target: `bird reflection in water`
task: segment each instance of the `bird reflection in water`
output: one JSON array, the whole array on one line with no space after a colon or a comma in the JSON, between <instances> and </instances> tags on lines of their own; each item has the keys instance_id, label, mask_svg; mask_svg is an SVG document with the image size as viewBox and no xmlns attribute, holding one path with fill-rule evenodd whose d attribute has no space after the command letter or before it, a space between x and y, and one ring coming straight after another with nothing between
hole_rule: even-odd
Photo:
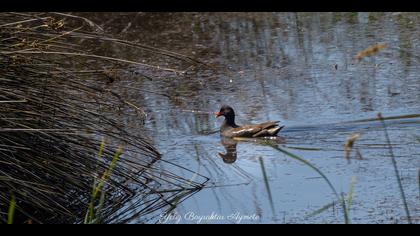
<instances>
[{"instance_id":1,"label":"bird reflection in water","mask_svg":"<svg viewBox=\"0 0 420 236\"><path fill-rule=\"evenodd\" d=\"M224 147L225 149L225 153L218 152L218 156L222 158L224 163L230 164L234 163L237 159L237 145L240 140L236 140L231 138L225 137L221 137L221 143ZM251 141L257 143L258 143L258 140L265 140L271 143L276 144L280 144L285 143L285 138L276 136L278 137L271 137L255 138L251 138L247 141Z\"/></svg>"},{"instance_id":2,"label":"bird reflection in water","mask_svg":"<svg viewBox=\"0 0 420 236\"><path fill-rule=\"evenodd\" d=\"M234 163L236 161L237 157L237 143L239 142L234 140L234 139L222 137L221 139L221 143L224 147L226 151L225 153L218 153L218 155L222 158L225 163L230 164Z\"/></svg>"}]
</instances>

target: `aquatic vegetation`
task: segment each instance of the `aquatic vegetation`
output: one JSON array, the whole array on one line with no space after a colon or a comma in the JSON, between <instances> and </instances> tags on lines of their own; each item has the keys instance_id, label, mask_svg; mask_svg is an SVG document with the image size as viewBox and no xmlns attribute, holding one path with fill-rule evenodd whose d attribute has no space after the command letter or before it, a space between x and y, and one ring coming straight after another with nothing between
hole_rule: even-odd
<instances>
[{"instance_id":1,"label":"aquatic vegetation","mask_svg":"<svg viewBox=\"0 0 420 236\"><path fill-rule=\"evenodd\" d=\"M159 193L160 188L171 189L182 186L186 189L202 185L203 178L190 182L185 178L153 165L157 162L162 162L160 153L156 149L143 128L146 113L141 106L135 102L125 98L111 88L107 76L104 72L111 68L121 72L123 68L138 67L140 72L144 68L179 73L176 69L157 66L127 59L100 52L95 52L91 45L103 44L106 48L106 43L142 50L153 50L138 44L111 38L105 35L100 26L86 18L64 13L9 13L5 12L0 14L0 134L0 222L8 223L9 192L13 192L16 201L19 205L15 209L14 222L55 223L82 223L86 215L86 207L91 203L92 193L101 206L100 217L102 223L130 221L135 214L138 220L144 215L167 207L180 191L174 191L170 194ZM197 65L196 61L168 51L153 49L155 54L186 61ZM126 128L125 124L127 117L136 120L138 125L136 131ZM114 156L118 144L124 144L125 156ZM106 147L102 147L99 137L105 137L109 143ZM89 211L88 221L95 218L93 207ZM190 195L193 191L182 194L181 199ZM102 178L97 177L98 173L106 173ZM96 177L99 183L91 184ZM102 154L97 155L99 146ZM182 168L174 164L173 168ZM117 159L119 164L115 165ZM125 211L121 212L123 206Z\"/></svg>"},{"instance_id":2,"label":"aquatic vegetation","mask_svg":"<svg viewBox=\"0 0 420 236\"><path fill-rule=\"evenodd\" d=\"M334 194L337 200L341 205L343 211L344 223L348 224L349 222L349 217L348 215L349 211L347 208L346 203L344 197L339 195L337 190L335 188L331 182L323 172L312 164L303 158L298 156L283 149L277 146L271 146L275 149L294 159L299 161L312 169L320 175L326 182Z\"/></svg>"},{"instance_id":3,"label":"aquatic vegetation","mask_svg":"<svg viewBox=\"0 0 420 236\"><path fill-rule=\"evenodd\" d=\"M395 27L390 13L333 13L245 13L213 14L199 13L84 13L20 13L0 13L0 173L0 222L7 223L11 204L11 194L15 195L14 223L163 223L157 219L161 213L191 211L198 215L214 209L225 214L238 210L244 213L257 213L263 223L325 222L332 223L394 222L405 217L403 208L396 203L400 197L387 156L388 144L382 141L382 127L377 118L367 119L375 110L382 110L394 116L383 117L390 133L407 200L413 215L417 198L417 161L414 155L418 153L418 118L418 111L415 57L415 28ZM296 156L291 156L261 145L220 143L216 122L209 112L222 101L233 102L246 111L240 119L255 122L273 119L284 119L287 124L283 138L264 140ZM383 49L379 46L360 52L360 62L372 55L375 66L364 63L356 65L348 61L348 51L358 52L360 44L375 40L378 33L391 43ZM203 60L220 68L204 71L195 70L202 67L211 68L197 59ZM361 158L360 148L366 160L349 163L342 159ZM161 47L192 55L188 56L160 49ZM112 34L135 42L112 38ZM121 143L124 151L115 157ZM417 22L418 14L407 19ZM371 16L378 17L374 22L368 22ZM357 132L363 136L349 136ZM226 154L218 156L223 148ZM152 47L141 43L154 43Z\"/></svg>"},{"instance_id":4,"label":"aquatic vegetation","mask_svg":"<svg viewBox=\"0 0 420 236\"><path fill-rule=\"evenodd\" d=\"M272 208L273 214L275 211L274 204L272 194L270 188L268 177L264 163L263 158L261 157L257 158L259 159L260 164L263 176L263 178L268 196L271 208Z\"/></svg>"},{"instance_id":5,"label":"aquatic vegetation","mask_svg":"<svg viewBox=\"0 0 420 236\"><path fill-rule=\"evenodd\" d=\"M346 211L345 214L346 217L344 222L346 223L350 223L350 213L353 197L354 187L356 182L356 178L357 177L353 176L350 185L349 190L346 198L342 193L341 197L341 201L345 203L343 204L347 207L344 210ZM335 206L336 202L337 201L333 201L333 202L327 204L316 210L311 212L305 216L305 219L308 219L324 212Z\"/></svg>"},{"instance_id":6,"label":"aquatic vegetation","mask_svg":"<svg viewBox=\"0 0 420 236\"><path fill-rule=\"evenodd\" d=\"M12 195L9 206L7 217L8 218L7 220L7 224L13 224L14 219L14 215L16 206L16 201L14 195Z\"/></svg>"},{"instance_id":7,"label":"aquatic vegetation","mask_svg":"<svg viewBox=\"0 0 420 236\"><path fill-rule=\"evenodd\" d=\"M350 212L352 204L353 198L354 187L356 182L356 178L354 175L351 180L350 186L349 189L347 196L346 203L346 208L345 210L347 211L346 215L349 216L350 216ZM350 219L349 220L350 222Z\"/></svg>"},{"instance_id":8,"label":"aquatic vegetation","mask_svg":"<svg viewBox=\"0 0 420 236\"><path fill-rule=\"evenodd\" d=\"M404 208L408 222L411 224L412 222L406 198L402 184L400 175L398 169L395 157L391 143L388 133L386 125L381 113L378 113L377 116L378 118L381 122L383 126L384 131L391 159L394 170L395 175L398 185L403 203Z\"/></svg>"},{"instance_id":9,"label":"aquatic vegetation","mask_svg":"<svg viewBox=\"0 0 420 236\"><path fill-rule=\"evenodd\" d=\"M318 168L314 165L305 159L290 152L278 146L278 144L274 141L269 139L249 138L244 138L235 138L236 140L245 141L255 142L260 144L269 146L291 158L296 160L302 163L310 168L320 175L325 181L335 196L337 201L339 202L342 208L343 212L344 221L347 225L349 223L349 219L348 215L349 211L345 198L341 195L338 192L327 176ZM317 210L320 212L324 211L333 205L332 203L320 208L324 210ZM351 204L352 197L349 197L348 203L349 201ZM351 196L352 194L352 186L350 189ZM263 178L267 181L266 177Z\"/></svg>"},{"instance_id":10,"label":"aquatic vegetation","mask_svg":"<svg viewBox=\"0 0 420 236\"><path fill-rule=\"evenodd\" d=\"M350 158L350 153L353 148L355 141L360 137L360 133L355 133L353 134L347 138L347 139L344 146L344 150L345 154L344 155L347 160L351 159ZM357 152L359 153L358 150Z\"/></svg>"},{"instance_id":11,"label":"aquatic vegetation","mask_svg":"<svg viewBox=\"0 0 420 236\"><path fill-rule=\"evenodd\" d=\"M105 171L102 176L99 180L99 183L95 175L93 182L93 186L91 200L89 204L89 208L86 214L84 221L85 224L90 223L90 224L95 223L100 223L100 217L101 217L100 213L103 207L106 192L103 189L103 187L108 180L112 172L115 167L120 156L122 152L122 147L123 146L119 145L117 150L115 153L109 166ZM103 139L98 153L98 162L101 159L105 144L105 139ZM97 198L99 191L101 194L97 208L96 214L94 213L95 207L94 205ZM93 218L95 214L95 219Z\"/></svg>"}]
</instances>

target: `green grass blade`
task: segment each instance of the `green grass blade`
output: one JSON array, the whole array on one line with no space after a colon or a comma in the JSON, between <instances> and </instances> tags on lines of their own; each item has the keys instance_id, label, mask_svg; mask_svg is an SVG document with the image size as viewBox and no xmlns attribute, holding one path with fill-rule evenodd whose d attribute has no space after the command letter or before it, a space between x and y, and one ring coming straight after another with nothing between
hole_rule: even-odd
<instances>
[{"instance_id":1,"label":"green grass blade","mask_svg":"<svg viewBox=\"0 0 420 236\"><path fill-rule=\"evenodd\" d=\"M95 223L100 223L100 218L101 218L99 213L101 212L104 204L106 191L102 191L101 194L98 205L98 208L96 212L96 219Z\"/></svg>"},{"instance_id":2,"label":"green grass blade","mask_svg":"<svg viewBox=\"0 0 420 236\"><path fill-rule=\"evenodd\" d=\"M352 202L354 187L356 179L356 178L354 175L351 180L349 191L347 195L347 205L345 205L346 203L344 199L344 196L342 195L343 202L343 206L345 206L345 220L346 224L350 223L349 217L350 215L350 210Z\"/></svg>"},{"instance_id":3,"label":"green grass blade","mask_svg":"<svg viewBox=\"0 0 420 236\"><path fill-rule=\"evenodd\" d=\"M93 200L89 205L89 219L88 223L91 224L93 220L94 210L94 205Z\"/></svg>"},{"instance_id":4,"label":"green grass blade","mask_svg":"<svg viewBox=\"0 0 420 236\"><path fill-rule=\"evenodd\" d=\"M259 142L267 145L278 151L283 153L288 156L304 164L312 169L318 173L326 182L336 197L339 202L341 203L343 210L344 220L346 224L348 223L348 219L345 201L343 197L339 195L335 188L325 174L315 166L306 160L275 145L271 143L264 140L259 141Z\"/></svg>"},{"instance_id":5,"label":"green grass blade","mask_svg":"<svg viewBox=\"0 0 420 236\"><path fill-rule=\"evenodd\" d=\"M13 224L14 219L14 215L16 206L16 201L14 195L12 195L8 211L8 217L7 224Z\"/></svg>"},{"instance_id":6,"label":"green grass blade","mask_svg":"<svg viewBox=\"0 0 420 236\"><path fill-rule=\"evenodd\" d=\"M168 214L174 210L178 207L178 204L180 204L182 199L188 194L191 192L184 189L182 190L180 190L178 194L170 201L169 200L170 207L166 212L166 214Z\"/></svg>"},{"instance_id":7,"label":"green grass blade","mask_svg":"<svg viewBox=\"0 0 420 236\"><path fill-rule=\"evenodd\" d=\"M356 180L356 178L354 175L351 180L349 191L347 197L347 209L349 212L352 203L354 188Z\"/></svg>"},{"instance_id":8,"label":"green grass blade","mask_svg":"<svg viewBox=\"0 0 420 236\"><path fill-rule=\"evenodd\" d=\"M350 223L349 218L348 212L345 199L344 194L343 192L341 195L341 202L343 209L344 216L344 220L345 224L349 224Z\"/></svg>"},{"instance_id":9,"label":"green grass blade","mask_svg":"<svg viewBox=\"0 0 420 236\"><path fill-rule=\"evenodd\" d=\"M326 182L338 199L340 199L338 193L330 181L326 176L325 174L312 164L306 160L300 157L281 148L280 147L269 144L270 146L279 151L294 159L299 161L306 165L317 172Z\"/></svg>"},{"instance_id":10,"label":"green grass blade","mask_svg":"<svg viewBox=\"0 0 420 236\"><path fill-rule=\"evenodd\" d=\"M349 192L347 195L347 206L345 207L346 211L344 217L345 215L345 222L346 224L350 223L349 216L350 216L349 211L351 207L353 195L354 188L356 180L356 178L357 177L353 176L351 182ZM335 205L335 202L330 202L332 203L327 204L316 210L312 212L305 216L305 218L310 218L322 213ZM342 196L342 199L344 199L344 196ZM345 205L345 203L341 203L344 205Z\"/></svg>"},{"instance_id":11,"label":"green grass blade","mask_svg":"<svg viewBox=\"0 0 420 236\"><path fill-rule=\"evenodd\" d=\"M85 216L84 220L84 224L91 223L92 223L93 219L94 211L94 202L96 197L94 193L95 193L95 191L97 183L96 184L97 180L95 176L94 178L92 188L91 202L89 204L88 210ZM102 139L98 152L97 156L98 160L99 161L102 157L105 146L105 139L103 136Z\"/></svg>"},{"instance_id":12,"label":"green grass blade","mask_svg":"<svg viewBox=\"0 0 420 236\"><path fill-rule=\"evenodd\" d=\"M334 200L333 202L329 203L314 211L310 213L305 216L306 219L310 218L322 213L335 205L335 204Z\"/></svg>"},{"instance_id":13,"label":"green grass blade","mask_svg":"<svg viewBox=\"0 0 420 236\"><path fill-rule=\"evenodd\" d=\"M261 168L264 181L265 185L268 195L271 208L273 212L273 214L275 214L274 205L271 191L268 178L265 167L264 162L262 158L263 157L259 157L259 160Z\"/></svg>"},{"instance_id":14,"label":"green grass blade","mask_svg":"<svg viewBox=\"0 0 420 236\"><path fill-rule=\"evenodd\" d=\"M98 153L98 159L102 159L101 158L103 154L103 152L105 145L105 138L102 137L102 139Z\"/></svg>"},{"instance_id":15,"label":"green grass blade","mask_svg":"<svg viewBox=\"0 0 420 236\"><path fill-rule=\"evenodd\" d=\"M346 205L344 197L339 195L335 188L331 182L324 173L315 166L306 160L296 155L285 150L269 140L259 139L239 138L240 139L235 138L235 140L242 141L249 141L256 142L260 144L269 146L278 151L304 164L312 169L316 172L323 178L334 194L339 202L340 202L343 210L344 220L346 224L349 222L348 218Z\"/></svg>"},{"instance_id":16,"label":"green grass blade","mask_svg":"<svg viewBox=\"0 0 420 236\"><path fill-rule=\"evenodd\" d=\"M97 195L100 190L104 184L108 179L110 175L115 167L118 160L122 152L122 145L119 145L119 146L113 158L109 167L104 173L102 177L93 194L93 195L95 199Z\"/></svg>"},{"instance_id":17,"label":"green grass blade","mask_svg":"<svg viewBox=\"0 0 420 236\"><path fill-rule=\"evenodd\" d=\"M303 147L291 146L287 146L288 149L293 149L305 151L319 151L323 150L321 148L317 148Z\"/></svg>"},{"instance_id":18,"label":"green grass blade","mask_svg":"<svg viewBox=\"0 0 420 236\"><path fill-rule=\"evenodd\" d=\"M101 191L102 188L104 184L108 179L116 165L122 152L122 145L119 145L117 151L116 151L108 168L104 173L99 181L99 183L96 178L95 176L94 179L92 187L92 191L91 200L83 222L86 224L91 223L89 224L94 223L94 222L95 212L94 210L95 206L94 204L98 194L100 190L101 192L101 196L100 196L98 208L96 212L96 218L98 219L98 215L97 217L98 211L99 213L102 208L105 200L105 191ZM105 145L105 141L103 138L98 152L98 161L102 156ZM95 221L96 222L98 222L98 220Z\"/></svg>"},{"instance_id":19,"label":"green grass blade","mask_svg":"<svg viewBox=\"0 0 420 236\"><path fill-rule=\"evenodd\" d=\"M85 215L84 219L83 224L88 224L88 221L90 209L90 203L88 209L88 210Z\"/></svg>"},{"instance_id":20,"label":"green grass blade","mask_svg":"<svg viewBox=\"0 0 420 236\"><path fill-rule=\"evenodd\" d=\"M411 217L410 215L406 198L402 184L397 165L395 157L389 136L388 134L386 125L384 119L380 113L377 114L379 120L381 121L384 131L388 147L388 149L390 153L391 159L394 169L395 174L400 191L401 197L403 202L404 208L406 215L409 224L412 224Z\"/></svg>"}]
</instances>

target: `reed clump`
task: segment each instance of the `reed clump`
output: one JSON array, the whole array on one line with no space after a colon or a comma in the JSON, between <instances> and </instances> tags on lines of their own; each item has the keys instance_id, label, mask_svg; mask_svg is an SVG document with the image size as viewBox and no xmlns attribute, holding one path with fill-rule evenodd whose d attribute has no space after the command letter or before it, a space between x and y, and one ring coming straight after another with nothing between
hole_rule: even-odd
<instances>
[{"instance_id":1,"label":"reed clump","mask_svg":"<svg viewBox=\"0 0 420 236\"><path fill-rule=\"evenodd\" d=\"M14 202L14 223L82 223L91 200L93 180L99 178L108 169L118 145L122 144L124 152L115 164L112 174L101 188L106 194L101 212L101 222L127 222L134 216L139 217L169 205L177 192L173 190L170 195L161 193L159 189L165 187L166 192L169 188L195 189L201 187L200 183L195 183L153 165L160 160L160 155L148 138L142 126L145 116L141 106L132 101L128 101L108 87L109 81L106 76L109 69L122 70L130 66L160 70L171 70L111 56L98 54L88 46L100 43L123 44L122 40L113 40L102 32L102 28L86 18L60 13L4 13L0 14L0 223L7 223L11 196ZM139 124L135 131L124 128L127 117L137 120ZM101 143L101 137L107 139L107 145L103 150L103 157L98 162L97 153ZM128 47L142 48L133 44L124 44ZM131 205L125 205L130 201Z\"/></svg>"}]
</instances>

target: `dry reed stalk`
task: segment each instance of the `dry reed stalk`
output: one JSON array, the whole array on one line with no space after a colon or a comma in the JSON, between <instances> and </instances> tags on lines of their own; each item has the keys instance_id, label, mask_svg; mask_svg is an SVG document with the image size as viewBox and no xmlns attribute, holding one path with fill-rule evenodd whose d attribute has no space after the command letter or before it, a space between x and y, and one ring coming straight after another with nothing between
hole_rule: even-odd
<instances>
[{"instance_id":1,"label":"dry reed stalk","mask_svg":"<svg viewBox=\"0 0 420 236\"><path fill-rule=\"evenodd\" d=\"M357 53L355 57L353 58L357 61L359 61L363 59L364 57L371 56L377 53L383 49L388 45L384 43L377 43L377 44L370 46L367 48Z\"/></svg>"},{"instance_id":2,"label":"dry reed stalk","mask_svg":"<svg viewBox=\"0 0 420 236\"><path fill-rule=\"evenodd\" d=\"M355 133L348 137L344 145L344 155L347 160L351 159L350 158L350 153L353 148L355 141L360 137L360 133Z\"/></svg>"}]
</instances>

